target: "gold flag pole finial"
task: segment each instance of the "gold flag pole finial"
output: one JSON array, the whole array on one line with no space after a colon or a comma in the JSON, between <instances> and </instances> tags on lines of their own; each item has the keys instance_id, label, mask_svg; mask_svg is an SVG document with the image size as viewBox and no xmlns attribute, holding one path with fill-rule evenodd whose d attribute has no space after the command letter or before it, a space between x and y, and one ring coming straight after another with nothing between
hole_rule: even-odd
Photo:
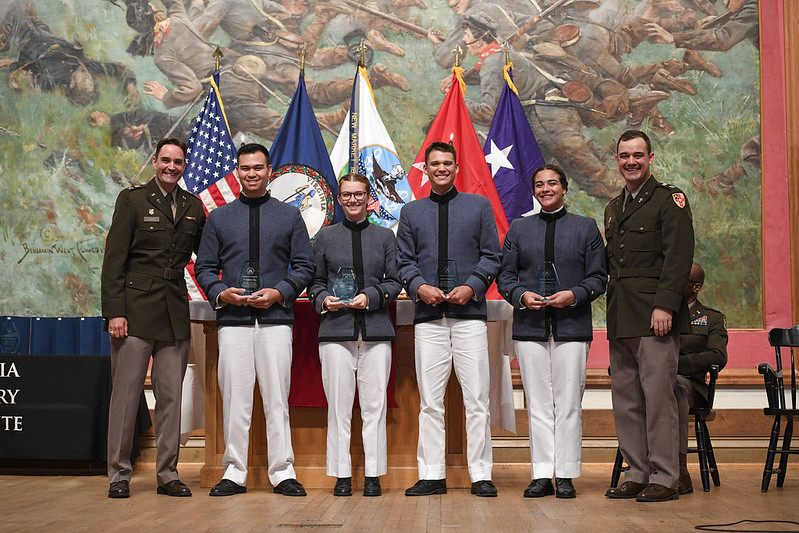
<instances>
[{"instance_id":1,"label":"gold flag pole finial","mask_svg":"<svg viewBox=\"0 0 799 533\"><path fill-rule=\"evenodd\" d=\"M455 67L459 67L461 66L461 62L463 55L463 50L459 43L452 51L455 57L454 60L454 65Z\"/></svg>"},{"instance_id":2,"label":"gold flag pole finial","mask_svg":"<svg viewBox=\"0 0 799 533\"><path fill-rule=\"evenodd\" d=\"M300 66L301 74L304 74L307 57L307 44L303 43L302 47L299 53L300 59Z\"/></svg>"},{"instance_id":3,"label":"gold flag pole finial","mask_svg":"<svg viewBox=\"0 0 799 533\"><path fill-rule=\"evenodd\" d=\"M510 56L510 46L508 41L506 40L503 45L505 56L505 64L507 65L511 63Z\"/></svg>"},{"instance_id":4,"label":"gold flag pole finial","mask_svg":"<svg viewBox=\"0 0 799 533\"><path fill-rule=\"evenodd\" d=\"M367 46L365 44L365 40L361 38L359 45L357 49L358 50L360 54L359 59L359 67L361 68L365 67L365 54L367 50Z\"/></svg>"},{"instance_id":5,"label":"gold flag pole finial","mask_svg":"<svg viewBox=\"0 0 799 533\"><path fill-rule=\"evenodd\" d=\"M219 70L220 68L221 58L225 56L224 55L221 51L220 47L218 45L212 55L215 59L215 70Z\"/></svg>"}]
</instances>

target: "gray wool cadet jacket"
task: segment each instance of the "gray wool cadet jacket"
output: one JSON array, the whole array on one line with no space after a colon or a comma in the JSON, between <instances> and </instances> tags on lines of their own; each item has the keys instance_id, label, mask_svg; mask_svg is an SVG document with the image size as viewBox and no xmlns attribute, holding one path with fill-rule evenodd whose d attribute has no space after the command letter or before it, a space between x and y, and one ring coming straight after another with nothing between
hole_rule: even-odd
<instances>
[{"instance_id":1,"label":"gray wool cadet jacket","mask_svg":"<svg viewBox=\"0 0 799 533\"><path fill-rule=\"evenodd\" d=\"M396 298L402 289L397 271L396 257L397 253L396 239L392 230L371 223L367 220L357 223L346 219L343 223L321 228L315 238L313 245L316 268L313 280L307 291L315 310L322 315L318 338L320 342L357 340L359 332L363 341L394 341L395 332L389 313L389 306ZM368 310L344 308L334 312L327 312L323 307L325 297L333 295L332 287L340 267L351 267L355 269L358 292L366 295L368 299Z\"/></svg>"},{"instance_id":2,"label":"gray wool cadet jacket","mask_svg":"<svg viewBox=\"0 0 799 533\"><path fill-rule=\"evenodd\" d=\"M491 205L488 199L480 195L458 192L454 187L442 196L431 191L430 196L413 201L402 208L397 236L399 273L408 294L415 303L414 324L446 317L484 320L487 318L485 296L499 269L501 257L498 235ZM474 290L475 298L464 305L445 303L434 307L423 302L417 295L418 288L424 284L438 286L439 260L455 259L457 274L456 286L467 285Z\"/></svg>"},{"instance_id":3,"label":"gray wool cadet jacket","mask_svg":"<svg viewBox=\"0 0 799 533\"><path fill-rule=\"evenodd\" d=\"M607 283L604 243L595 221L591 218L568 213L565 208L553 214L543 213L515 220L511 225L504 242L502 265L497 280L499 293L514 307L512 336L513 340L532 341L546 341L551 333L555 341L590 341L593 337L591 302L605 292ZM553 225L550 236L554 263L560 283L560 290L571 290L576 298L575 305L563 308L546 307L539 310L528 309L521 304L522 295L527 291L538 292L538 273L545 260L548 223Z\"/></svg>"},{"instance_id":4,"label":"gray wool cadet jacket","mask_svg":"<svg viewBox=\"0 0 799 533\"><path fill-rule=\"evenodd\" d=\"M201 241L195 264L196 278L211 304L217 309L217 324L221 326L234 325L251 325L256 323L293 324L293 303L311 281L314 270L313 252L306 226L297 208L272 198L268 192L263 197L252 199L242 194L238 199L211 211ZM274 288L284 296L284 305L274 305L267 309L231 305L215 306L220 293L230 287L240 287L240 276L245 263L254 259L258 262L261 288Z\"/></svg>"}]
</instances>

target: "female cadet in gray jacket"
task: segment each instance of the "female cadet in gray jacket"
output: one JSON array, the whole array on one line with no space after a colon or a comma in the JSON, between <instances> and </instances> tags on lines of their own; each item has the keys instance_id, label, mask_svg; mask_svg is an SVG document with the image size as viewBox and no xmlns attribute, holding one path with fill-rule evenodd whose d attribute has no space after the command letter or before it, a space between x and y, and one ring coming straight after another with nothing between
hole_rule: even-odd
<instances>
[{"instance_id":1,"label":"female cadet in gray jacket","mask_svg":"<svg viewBox=\"0 0 799 533\"><path fill-rule=\"evenodd\" d=\"M556 165L544 165L534 172L532 180L534 195L542 207L539 214L514 221L505 238L501 270L497 280L499 293L513 306L513 337L527 402L530 438L532 481L524 492L524 497L538 497L555 494L560 498L574 498L576 494L571 479L581 475L581 404L585 382L587 357L593 334L590 303L605 291L607 281L604 244L594 219L568 213L563 203L568 186L564 172ZM552 483L552 475L556 475L556 488Z\"/></svg>"},{"instance_id":2,"label":"female cadet in gray jacket","mask_svg":"<svg viewBox=\"0 0 799 533\"><path fill-rule=\"evenodd\" d=\"M366 216L370 187L368 178L351 172L340 179L338 200L345 212L346 220L342 223L322 228L314 240L316 272L308 292L315 309L322 315L318 338L323 384L328 404L327 475L338 478L333 493L339 496L351 496L351 469L350 442L353 401L357 382L363 427L362 434L365 457L364 496L380 496L381 489L378 477L387 473L386 411L387 407L386 392L391 365L391 343L396 338L388 307L395 300L401 289L396 260L397 247L394 233L389 229L370 223ZM355 273L355 295L348 304L334 294L334 284L343 273L341 267Z\"/></svg>"}]
</instances>

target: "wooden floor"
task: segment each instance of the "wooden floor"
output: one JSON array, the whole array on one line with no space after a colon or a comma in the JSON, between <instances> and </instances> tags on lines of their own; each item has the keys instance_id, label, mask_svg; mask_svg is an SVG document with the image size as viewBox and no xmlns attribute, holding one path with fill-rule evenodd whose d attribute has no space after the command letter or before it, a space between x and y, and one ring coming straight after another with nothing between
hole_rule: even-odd
<instances>
[{"instance_id":1,"label":"wooden floor","mask_svg":"<svg viewBox=\"0 0 799 533\"><path fill-rule=\"evenodd\" d=\"M225 498L210 498L206 489L199 488L200 465L181 465L181 476L194 492L193 498L172 498L156 494L153 467L137 469L131 482L132 498L123 501L106 498L107 484L104 476L0 476L0 531L140 531L144 530L249 532L276 528L280 531L336 530L343 531L400 531L404 533L422 531L556 531L560 532L623 531L688 531L701 524L723 524L743 520L799 520L799 467L789 470L784 488L773 487L766 494L760 493L761 466L720 464L722 486L704 494L696 467L691 470L697 491L672 502L643 504L628 500L609 500L604 497L611 465L583 466L583 477L574 482L579 496L572 501L553 498L523 499L522 492L529 482L529 467L496 465L494 477L499 491L499 498L476 498L466 489L451 490L446 495L413 498L405 497L402 490L388 490L379 498L365 498L357 492L351 497L334 497L329 490L313 489L306 498L288 498L263 489ZM725 530L798 531L799 524L750 524Z\"/></svg>"}]
</instances>

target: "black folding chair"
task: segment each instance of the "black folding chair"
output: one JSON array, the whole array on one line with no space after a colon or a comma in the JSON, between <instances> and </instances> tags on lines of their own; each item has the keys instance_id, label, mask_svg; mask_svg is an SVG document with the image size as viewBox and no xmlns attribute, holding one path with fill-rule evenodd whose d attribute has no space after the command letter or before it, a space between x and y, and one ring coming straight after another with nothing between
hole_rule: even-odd
<instances>
[{"instance_id":1,"label":"black folding chair","mask_svg":"<svg viewBox=\"0 0 799 533\"><path fill-rule=\"evenodd\" d=\"M769 333L769 344L775 347L776 369L764 362L758 366L758 372L763 375L768 405L763 414L774 417L764 470L761 491L767 493L772 474L777 473L777 487L783 486L786 473L789 454L799 454L799 449L791 449L794 417L798 416L795 350L799 347L799 324L787 329L773 328ZM781 423L784 417L785 425L782 435L782 447L779 446ZM790 355L790 375L787 374L788 367L782 363ZM777 454L781 455L778 469L774 467L774 462ZM789 387L790 395L786 395L786 379Z\"/></svg>"}]
</instances>

